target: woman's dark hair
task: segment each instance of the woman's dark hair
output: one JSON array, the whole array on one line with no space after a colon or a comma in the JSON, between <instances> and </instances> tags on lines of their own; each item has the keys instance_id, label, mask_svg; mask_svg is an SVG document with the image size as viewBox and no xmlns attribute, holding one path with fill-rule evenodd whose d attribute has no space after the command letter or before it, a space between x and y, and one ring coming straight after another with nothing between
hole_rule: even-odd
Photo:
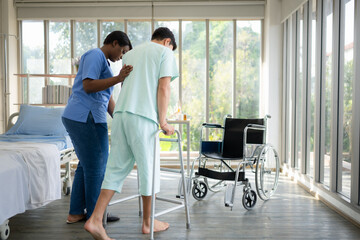
<instances>
[{"instance_id":1,"label":"woman's dark hair","mask_svg":"<svg viewBox=\"0 0 360 240\"><path fill-rule=\"evenodd\" d=\"M112 44L115 40L118 42L119 46L123 47L125 46L129 46L130 50L132 49L132 45L128 37L125 32L119 31L114 31L109 34L108 34L103 43L104 45L107 44Z\"/></svg>"},{"instance_id":2,"label":"woman's dark hair","mask_svg":"<svg viewBox=\"0 0 360 240\"><path fill-rule=\"evenodd\" d=\"M177 47L177 46L173 33L166 27L160 27L156 29L153 34L151 40L162 40L166 38L170 38L171 40L170 44L173 46L173 51L175 51Z\"/></svg>"}]
</instances>

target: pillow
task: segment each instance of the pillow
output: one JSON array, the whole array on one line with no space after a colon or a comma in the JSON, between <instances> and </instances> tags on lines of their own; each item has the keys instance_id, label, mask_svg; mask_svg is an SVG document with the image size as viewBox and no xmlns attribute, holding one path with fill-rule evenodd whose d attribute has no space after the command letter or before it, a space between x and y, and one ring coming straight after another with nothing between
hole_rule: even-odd
<instances>
[{"instance_id":1,"label":"pillow","mask_svg":"<svg viewBox=\"0 0 360 240\"><path fill-rule=\"evenodd\" d=\"M62 136L68 135L64 126L63 127L62 118L61 120L64 108L48 108L36 106L25 105L21 105L18 119L14 126L5 133L8 135L16 134L19 135L40 135L49 136L53 135Z\"/></svg>"}]
</instances>

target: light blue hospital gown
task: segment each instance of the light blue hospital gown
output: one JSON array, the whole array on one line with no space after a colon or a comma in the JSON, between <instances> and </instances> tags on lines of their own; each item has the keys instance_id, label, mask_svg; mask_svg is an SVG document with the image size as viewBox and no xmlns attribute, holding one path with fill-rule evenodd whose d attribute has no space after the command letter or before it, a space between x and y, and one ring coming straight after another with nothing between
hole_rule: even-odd
<instances>
[{"instance_id":1,"label":"light blue hospital gown","mask_svg":"<svg viewBox=\"0 0 360 240\"><path fill-rule=\"evenodd\" d=\"M137 165L139 174L140 191L141 195L147 196L151 195L152 170L154 154L155 134L158 129L158 117L157 98L158 80L163 77L171 77L171 81L178 77L178 70L173 52L168 48L153 42L148 42L137 47L125 54L123 58L123 64L129 65L133 65L133 70L126 79L121 90L114 112L114 117L112 125L111 144L111 148L104 180L102 188L121 192L122 186L126 177L133 168L135 161ZM156 153L157 161L155 187L155 191L158 192L160 188L159 157L159 153Z\"/></svg>"}]
</instances>

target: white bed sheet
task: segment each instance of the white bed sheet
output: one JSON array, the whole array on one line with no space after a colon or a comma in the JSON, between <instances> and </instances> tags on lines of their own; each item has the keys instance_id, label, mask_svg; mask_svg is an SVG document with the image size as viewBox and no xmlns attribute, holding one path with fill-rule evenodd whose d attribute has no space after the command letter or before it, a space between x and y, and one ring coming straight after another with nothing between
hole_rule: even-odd
<instances>
[{"instance_id":1,"label":"white bed sheet","mask_svg":"<svg viewBox=\"0 0 360 240\"><path fill-rule=\"evenodd\" d=\"M55 144L23 142L0 142L0 223L17 214L25 211L43 206L50 202L61 198L60 163L60 153L58 148Z\"/></svg>"}]
</instances>

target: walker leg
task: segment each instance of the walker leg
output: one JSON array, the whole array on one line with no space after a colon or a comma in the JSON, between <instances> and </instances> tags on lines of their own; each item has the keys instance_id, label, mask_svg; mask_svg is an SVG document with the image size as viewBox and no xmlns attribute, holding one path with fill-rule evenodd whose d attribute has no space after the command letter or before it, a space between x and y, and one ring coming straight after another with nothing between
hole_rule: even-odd
<instances>
[{"instance_id":1,"label":"walker leg","mask_svg":"<svg viewBox=\"0 0 360 240\"><path fill-rule=\"evenodd\" d=\"M105 229L107 225L107 213L108 215L107 207L104 212L103 219L103 225Z\"/></svg>"},{"instance_id":2,"label":"walker leg","mask_svg":"<svg viewBox=\"0 0 360 240\"><path fill-rule=\"evenodd\" d=\"M185 179L184 168L182 156L182 151L181 147L180 136L178 136L178 142L180 159L181 171L182 184L184 196L184 203L186 219L186 228L189 229L190 229L190 221L188 203L188 194L187 187Z\"/></svg>"},{"instance_id":3,"label":"walker leg","mask_svg":"<svg viewBox=\"0 0 360 240\"><path fill-rule=\"evenodd\" d=\"M159 139L159 131L156 135L155 141L154 152L153 170L152 175L152 191L151 208L151 212L150 231L150 240L153 240L154 238L154 224L155 206L155 176L156 164L157 148L157 142Z\"/></svg>"},{"instance_id":4,"label":"walker leg","mask_svg":"<svg viewBox=\"0 0 360 240\"><path fill-rule=\"evenodd\" d=\"M143 216L142 215L143 204L142 201L142 197L141 197L139 189L140 189L139 186L139 173L137 168L137 174L138 188L139 198L138 196L139 208L139 217Z\"/></svg>"}]
</instances>

